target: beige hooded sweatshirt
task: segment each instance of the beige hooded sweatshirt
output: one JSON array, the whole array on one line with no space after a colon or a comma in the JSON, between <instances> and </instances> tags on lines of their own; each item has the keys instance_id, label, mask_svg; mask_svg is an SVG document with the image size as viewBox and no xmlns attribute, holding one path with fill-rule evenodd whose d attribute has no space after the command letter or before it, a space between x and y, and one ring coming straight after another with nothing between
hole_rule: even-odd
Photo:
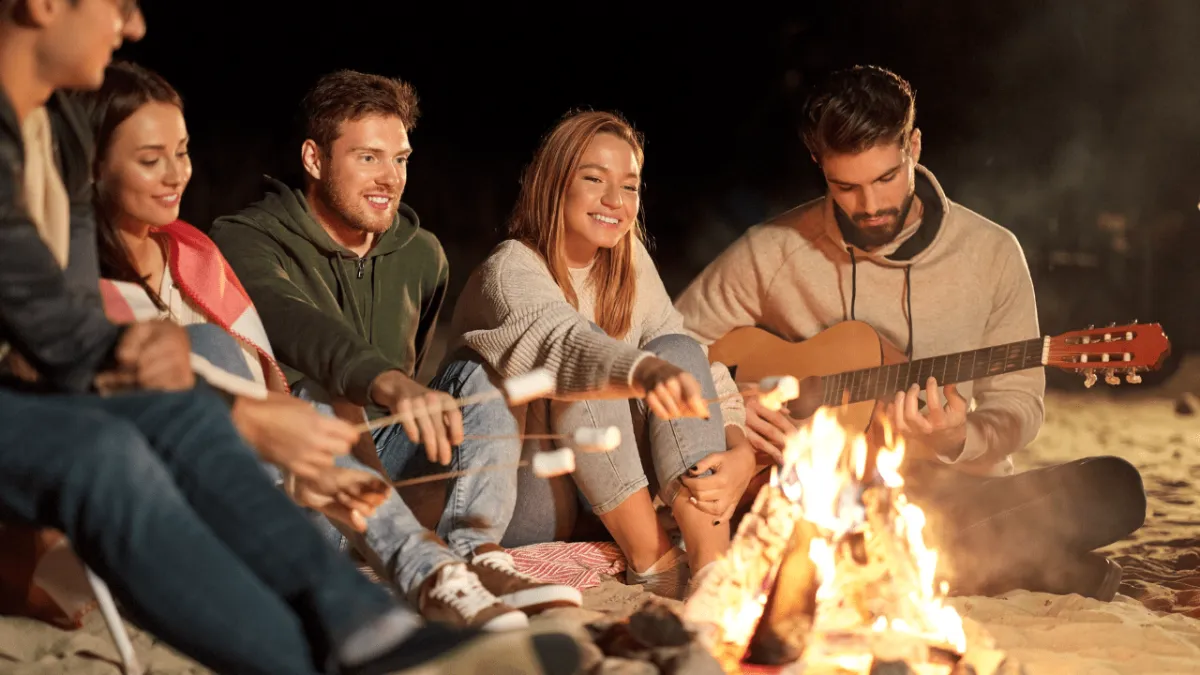
<instances>
[{"instance_id":1,"label":"beige hooded sweatshirt","mask_svg":"<svg viewBox=\"0 0 1200 675\"><path fill-rule=\"evenodd\" d=\"M923 219L904 228L894 242L871 253L847 244L834 216L833 201L825 197L808 202L746 232L693 281L676 303L690 333L707 346L737 327L758 326L790 340L803 340L843 321L854 319L870 324L893 344L918 359L1037 338L1039 329L1032 281L1021 246L1011 232L948 199L929 170L917 165L915 189L925 208ZM1040 367L959 384L960 393L975 405L968 414L965 446L959 457L946 462L972 474L1005 475L1014 471L1010 455L1034 440L1043 421L1045 377Z\"/></svg>"}]
</instances>

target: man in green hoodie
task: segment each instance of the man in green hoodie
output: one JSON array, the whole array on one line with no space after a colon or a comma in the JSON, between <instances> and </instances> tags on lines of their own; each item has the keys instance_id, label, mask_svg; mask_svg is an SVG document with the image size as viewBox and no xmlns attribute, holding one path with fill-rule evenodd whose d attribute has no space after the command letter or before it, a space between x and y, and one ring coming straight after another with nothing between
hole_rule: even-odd
<instances>
[{"instance_id":1,"label":"man in green hoodie","mask_svg":"<svg viewBox=\"0 0 1200 675\"><path fill-rule=\"evenodd\" d=\"M209 232L249 291L295 394L332 413L334 405L362 406L371 419L396 413L404 421L372 432L377 456L345 458L345 465L362 467L361 461L394 479L440 464L457 469L518 463L521 451L518 425L502 397L456 410L452 399L496 390L486 369L479 363L458 360L447 365L428 389L412 379L428 345L445 292L448 262L435 235L420 228L416 213L401 202L412 148L408 136L418 117L417 97L408 83L346 70L324 76L303 100L306 139L301 148L305 187L297 190L270 178L266 197L235 215L219 218ZM367 532L356 544L362 553L383 566L427 619L491 630L527 626L526 615L553 605L580 605L577 588L541 583L517 571L510 556L498 545L512 515L516 499L516 469L509 472L490 471L458 478L451 484L436 536L424 529L399 497L387 500L367 521ZM321 524L340 547L345 541L329 523ZM483 435L511 437L507 440L470 438Z\"/></svg>"}]
</instances>

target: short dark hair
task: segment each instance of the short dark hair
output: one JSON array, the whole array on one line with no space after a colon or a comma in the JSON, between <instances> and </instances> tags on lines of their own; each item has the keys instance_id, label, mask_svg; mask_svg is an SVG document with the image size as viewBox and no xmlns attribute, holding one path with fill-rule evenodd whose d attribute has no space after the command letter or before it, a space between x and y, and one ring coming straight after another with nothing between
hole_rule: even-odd
<instances>
[{"instance_id":1,"label":"short dark hair","mask_svg":"<svg viewBox=\"0 0 1200 675\"><path fill-rule=\"evenodd\" d=\"M810 94L803 107L801 133L804 143L812 155L819 160L824 153L852 154L864 151L877 145L898 142L904 147L908 147L915 120L915 97L911 84L896 74L878 66L856 66L834 72Z\"/></svg>"},{"instance_id":2,"label":"short dark hair","mask_svg":"<svg viewBox=\"0 0 1200 675\"><path fill-rule=\"evenodd\" d=\"M414 88L406 82L393 78L347 70L340 70L321 77L305 96L302 103L302 119L306 138L313 140L327 152L340 133L340 127L343 122L357 120L370 115L394 116L399 118L410 133L415 126L419 115L418 100Z\"/></svg>"}]
</instances>

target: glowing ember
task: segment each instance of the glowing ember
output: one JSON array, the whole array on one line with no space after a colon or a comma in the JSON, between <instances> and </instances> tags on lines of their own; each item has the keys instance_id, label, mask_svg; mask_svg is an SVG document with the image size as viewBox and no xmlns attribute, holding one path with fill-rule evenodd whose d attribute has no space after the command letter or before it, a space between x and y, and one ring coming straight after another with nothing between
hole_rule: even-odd
<instances>
[{"instance_id":1,"label":"glowing ember","mask_svg":"<svg viewBox=\"0 0 1200 675\"><path fill-rule=\"evenodd\" d=\"M873 466L868 466L868 441L860 434L851 438L833 415L820 408L809 423L788 439L782 460L740 526L730 550L687 602L684 616L700 629L698 634L729 673L740 672L740 664L761 620L790 540L800 518L815 526L816 535L808 542L807 553L816 573L815 612L810 621L797 621L806 634L794 636L803 649L800 667L828 666L866 674L875 658L904 661L919 672L949 672L953 662L930 665L934 649L961 656L967 647L961 618L953 608L942 604L946 588L934 588L938 557L924 542L925 513L905 498L900 468L904 455L904 444L884 428L885 447L879 449Z\"/></svg>"}]
</instances>

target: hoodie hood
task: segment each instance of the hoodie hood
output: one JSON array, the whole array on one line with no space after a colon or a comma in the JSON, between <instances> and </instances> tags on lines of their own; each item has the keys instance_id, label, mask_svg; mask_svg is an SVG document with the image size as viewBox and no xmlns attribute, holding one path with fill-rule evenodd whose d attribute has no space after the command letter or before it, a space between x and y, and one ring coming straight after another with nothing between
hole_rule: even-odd
<instances>
[{"instance_id":1,"label":"hoodie hood","mask_svg":"<svg viewBox=\"0 0 1200 675\"><path fill-rule=\"evenodd\" d=\"M930 249L941 230L944 218L950 207L949 202L936 178L924 166L917 164L914 171L915 195L921 201L924 211L922 218L905 226L893 241L870 252L848 243L846 235L853 226L846 214L836 206L835 199L825 198L824 212L825 235L840 249L845 251L857 260L868 260L884 266L895 267L908 267L919 262Z\"/></svg>"},{"instance_id":2,"label":"hoodie hood","mask_svg":"<svg viewBox=\"0 0 1200 675\"><path fill-rule=\"evenodd\" d=\"M269 176L264 176L266 195L260 200L230 218L269 232L280 225L290 232L306 240L321 253L328 257L358 258L359 256L334 241L315 217L303 192ZM416 235L420 228L418 216L413 209L401 202L391 227L377 237L376 242L364 257L369 258L393 252L407 245Z\"/></svg>"}]
</instances>

